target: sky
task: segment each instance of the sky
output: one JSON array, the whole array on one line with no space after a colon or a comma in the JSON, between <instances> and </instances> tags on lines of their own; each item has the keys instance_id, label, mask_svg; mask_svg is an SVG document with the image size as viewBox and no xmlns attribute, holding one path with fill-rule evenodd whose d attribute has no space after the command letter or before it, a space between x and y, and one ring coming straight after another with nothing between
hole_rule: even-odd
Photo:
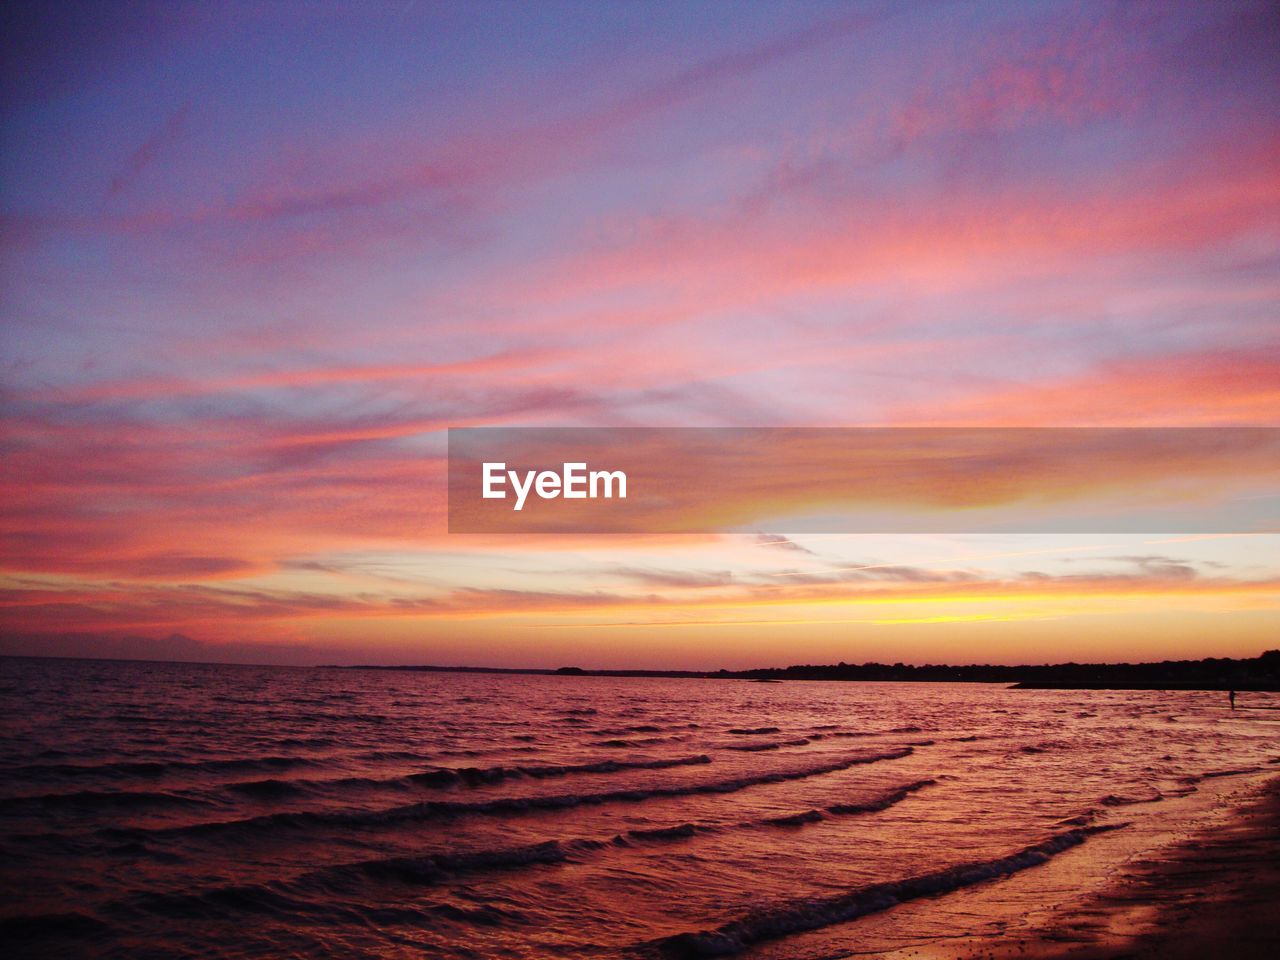
<instances>
[{"instance_id":1,"label":"sky","mask_svg":"<svg viewBox=\"0 0 1280 960\"><path fill-rule=\"evenodd\" d=\"M1280 426L1280 13L1262 3L425 3L14 3L0 13L0 652L292 663L401 663L714 669L809 662L1043 662L1257 655L1280 637L1280 535L788 535L766 528L743 535L500 536L447 534L445 430L473 426Z\"/></svg>"}]
</instances>

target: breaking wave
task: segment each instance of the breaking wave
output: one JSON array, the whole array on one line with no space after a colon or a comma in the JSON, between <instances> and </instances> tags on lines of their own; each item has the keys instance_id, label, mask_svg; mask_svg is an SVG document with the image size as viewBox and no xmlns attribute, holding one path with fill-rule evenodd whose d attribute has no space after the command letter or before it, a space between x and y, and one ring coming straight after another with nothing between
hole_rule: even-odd
<instances>
[{"instance_id":1,"label":"breaking wave","mask_svg":"<svg viewBox=\"0 0 1280 960\"><path fill-rule=\"evenodd\" d=\"M1044 863L1057 854L1083 843L1091 835L1123 825L1080 828L1057 834L1041 842L1001 858L967 863L901 880L868 885L831 897L796 900L753 912L712 930L680 934L653 941L650 945L658 955L673 958L699 958L733 954L765 941L845 922L917 898L950 892L971 885L1004 877Z\"/></svg>"},{"instance_id":2,"label":"breaking wave","mask_svg":"<svg viewBox=\"0 0 1280 960\"><path fill-rule=\"evenodd\" d=\"M858 755L807 767L781 771L767 771L728 779L584 793L506 797L473 801L432 800L375 810L282 812L230 821L210 822L154 829L140 828L105 828L101 834L118 838L143 839L148 836L201 835L215 833L241 833L263 829L305 828L316 825L372 826L400 821L411 821L477 815L517 814L620 802L636 803L655 798L731 793L755 786L808 778L846 770L858 765L901 759L913 753L913 748L905 747L884 753Z\"/></svg>"}]
</instances>

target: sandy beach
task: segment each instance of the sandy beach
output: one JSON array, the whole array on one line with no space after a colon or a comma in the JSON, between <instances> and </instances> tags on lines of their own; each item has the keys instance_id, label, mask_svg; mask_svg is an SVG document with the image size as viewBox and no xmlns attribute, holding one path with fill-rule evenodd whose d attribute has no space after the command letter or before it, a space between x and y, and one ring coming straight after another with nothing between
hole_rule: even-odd
<instances>
[{"instance_id":1,"label":"sandy beach","mask_svg":"<svg viewBox=\"0 0 1280 960\"><path fill-rule=\"evenodd\" d=\"M1205 829L1184 841L1127 865L1101 892L1058 910L1051 921L997 937L972 937L911 952L935 960L1000 960L1017 957L1026 960L1109 960L1113 958L1157 958L1175 960L1230 955L1237 960L1280 956L1280 929L1275 922L1276 905L1280 902L1280 776L1271 779L1228 823Z\"/></svg>"}]
</instances>

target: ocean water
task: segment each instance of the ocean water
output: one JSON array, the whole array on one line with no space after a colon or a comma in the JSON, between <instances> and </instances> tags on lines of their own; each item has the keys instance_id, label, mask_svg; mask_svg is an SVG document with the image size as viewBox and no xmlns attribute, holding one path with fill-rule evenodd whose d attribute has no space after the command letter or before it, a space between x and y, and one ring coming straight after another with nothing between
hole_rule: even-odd
<instances>
[{"instance_id":1,"label":"ocean water","mask_svg":"<svg viewBox=\"0 0 1280 960\"><path fill-rule=\"evenodd\" d=\"M0 661L0 934L21 956L575 958L717 956L808 958L874 954L1003 924L1100 884L1116 865L1229 810L1243 791L1278 769L1277 711L1229 708L1221 692L1013 691L997 685L736 681L461 674L9 659ZM1245 693L1241 706L1277 706L1274 696Z\"/></svg>"}]
</instances>

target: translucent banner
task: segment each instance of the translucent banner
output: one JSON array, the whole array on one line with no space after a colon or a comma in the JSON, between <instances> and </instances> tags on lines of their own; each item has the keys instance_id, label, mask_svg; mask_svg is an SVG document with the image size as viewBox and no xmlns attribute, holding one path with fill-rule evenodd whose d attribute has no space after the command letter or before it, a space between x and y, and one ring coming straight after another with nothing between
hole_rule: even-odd
<instances>
[{"instance_id":1,"label":"translucent banner","mask_svg":"<svg viewBox=\"0 0 1280 960\"><path fill-rule=\"evenodd\" d=\"M767 531L786 533L1247 533L1280 531L1280 428L501 428L457 428L449 430L449 529L451 533L715 533Z\"/></svg>"}]
</instances>

